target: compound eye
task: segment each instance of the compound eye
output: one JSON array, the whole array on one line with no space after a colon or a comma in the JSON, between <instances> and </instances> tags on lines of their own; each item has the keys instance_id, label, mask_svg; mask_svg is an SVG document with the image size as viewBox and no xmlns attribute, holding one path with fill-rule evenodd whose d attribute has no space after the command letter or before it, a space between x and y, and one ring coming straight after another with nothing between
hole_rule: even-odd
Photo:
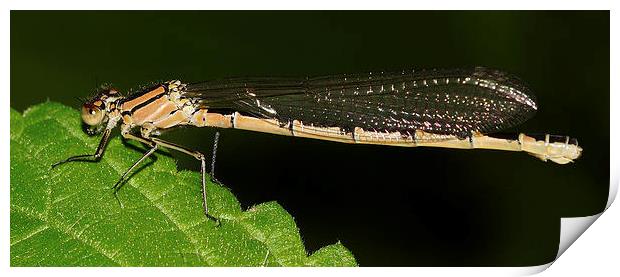
<instances>
[{"instance_id":1,"label":"compound eye","mask_svg":"<svg viewBox=\"0 0 620 277\"><path fill-rule=\"evenodd\" d=\"M83 122L91 126L95 126L101 124L102 121L104 117L104 113L97 106L90 104L84 104L82 108L81 115Z\"/></svg>"}]
</instances>

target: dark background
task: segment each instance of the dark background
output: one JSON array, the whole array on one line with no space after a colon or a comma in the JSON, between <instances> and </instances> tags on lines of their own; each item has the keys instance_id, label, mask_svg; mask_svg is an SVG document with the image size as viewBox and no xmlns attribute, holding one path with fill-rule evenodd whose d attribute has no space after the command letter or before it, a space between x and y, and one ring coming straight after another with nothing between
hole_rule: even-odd
<instances>
[{"instance_id":1,"label":"dark background","mask_svg":"<svg viewBox=\"0 0 620 277\"><path fill-rule=\"evenodd\" d=\"M523 153L476 150L460 150L352 145L232 130L222 130L216 170L217 177L234 192L245 207L274 199L295 217L305 243L310 251L339 240L352 251L362 266L521 266L548 263L555 257L559 241L560 217L586 216L601 212L607 200L609 173L609 11L573 12L500 11L304 12L101 12L87 11L65 12L11 11L11 107L20 110L49 99L79 108L75 97L87 96L103 83L109 82L124 91L161 81L178 78L190 82L233 76L316 75L402 69L483 66L498 68L519 75L536 92L540 109L534 118L511 131L515 132L560 134L578 138L585 152L575 163L564 166L540 161ZM210 154L214 130L187 128L165 134L165 138ZM182 168L198 169L197 161L175 153Z\"/></svg>"}]
</instances>

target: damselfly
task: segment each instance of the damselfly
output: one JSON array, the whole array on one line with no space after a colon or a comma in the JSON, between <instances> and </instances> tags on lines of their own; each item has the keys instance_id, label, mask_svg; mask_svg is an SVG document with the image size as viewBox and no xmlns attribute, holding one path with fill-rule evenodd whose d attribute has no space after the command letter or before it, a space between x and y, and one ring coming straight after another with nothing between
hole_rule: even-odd
<instances>
[{"instance_id":1,"label":"damselfly","mask_svg":"<svg viewBox=\"0 0 620 277\"><path fill-rule=\"evenodd\" d=\"M103 132L102 138L94 154L74 156L53 165L53 167L66 162L101 158L113 128L120 124L122 137L147 144L151 148L123 174L113 187L115 195L127 176L136 166L160 147L173 149L192 156L201 161L203 207L207 217L214 219L208 212L205 183L206 165L205 157L202 153L156 138L162 131L184 125L203 127L230 128L349 143L415 147L419 146L467 149L489 149L526 152L544 161L550 160L560 164L566 164L579 157L582 150L574 139L568 137L546 135L540 141L523 133L512 139L486 136L519 124L533 116L538 107L533 93L517 78L501 71L477 67L472 69L428 70L296 78L235 78L191 84L187 84L177 80L169 81L129 96L122 96L116 89L107 89L99 92L82 106L81 115L91 134ZM217 132L211 169L212 173L218 134Z\"/></svg>"}]
</instances>

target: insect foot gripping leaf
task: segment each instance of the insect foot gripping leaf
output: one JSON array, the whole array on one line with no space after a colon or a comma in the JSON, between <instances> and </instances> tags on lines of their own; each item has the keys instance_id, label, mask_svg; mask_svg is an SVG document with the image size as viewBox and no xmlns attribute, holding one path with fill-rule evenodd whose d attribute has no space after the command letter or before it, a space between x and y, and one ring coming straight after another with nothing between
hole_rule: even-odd
<instances>
[{"instance_id":1,"label":"insect foot gripping leaf","mask_svg":"<svg viewBox=\"0 0 620 277\"><path fill-rule=\"evenodd\" d=\"M78 111L59 104L49 102L29 108L23 115L11 109L10 134L11 183L10 204L10 262L12 266L276 266L357 266L356 261L350 252L340 243L324 247L308 257L293 218L276 202L268 202L243 211L235 197L225 187L208 183L209 201L212 213L223 220L219 227L202 214L199 173L190 171L177 171L173 158L159 155L156 163L148 163L131 177L119 195L123 208L119 206L110 189L122 172L130 166L142 154L123 145L118 136L111 141L103 158L99 163L79 162L67 164L52 170L49 165L71 155L93 152L99 140L82 133Z\"/></svg>"}]
</instances>

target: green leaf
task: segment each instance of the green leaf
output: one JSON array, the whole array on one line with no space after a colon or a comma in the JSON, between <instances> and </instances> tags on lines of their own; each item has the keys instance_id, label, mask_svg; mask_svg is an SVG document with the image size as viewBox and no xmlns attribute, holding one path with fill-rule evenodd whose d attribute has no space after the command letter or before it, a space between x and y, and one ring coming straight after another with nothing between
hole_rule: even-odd
<instances>
[{"instance_id":1,"label":"green leaf","mask_svg":"<svg viewBox=\"0 0 620 277\"><path fill-rule=\"evenodd\" d=\"M11 109L10 120L11 193L10 198L10 253L12 266L277 266L356 266L356 260L340 242L323 248L308 256L293 218L276 202L264 203L243 211L233 194L224 186L208 183L210 212L222 220L220 227L205 217L202 208L199 173L190 171L177 171L175 161L167 155L157 154L156 162L149 160L130 177L118 194L122 207L115 199L110 188L130 165L143 154L134 148L144 149L140 144L131 143L133 147L125 146L118 136L111 140L101 161L96 163L82 162L67 163L51 170L51 164L73 155L94 153L99 141L99 137L88 137L81 129L80 117L77 111L57 103L48 102L30 108L22 115Z\"/></svg>"}]
</instances>

